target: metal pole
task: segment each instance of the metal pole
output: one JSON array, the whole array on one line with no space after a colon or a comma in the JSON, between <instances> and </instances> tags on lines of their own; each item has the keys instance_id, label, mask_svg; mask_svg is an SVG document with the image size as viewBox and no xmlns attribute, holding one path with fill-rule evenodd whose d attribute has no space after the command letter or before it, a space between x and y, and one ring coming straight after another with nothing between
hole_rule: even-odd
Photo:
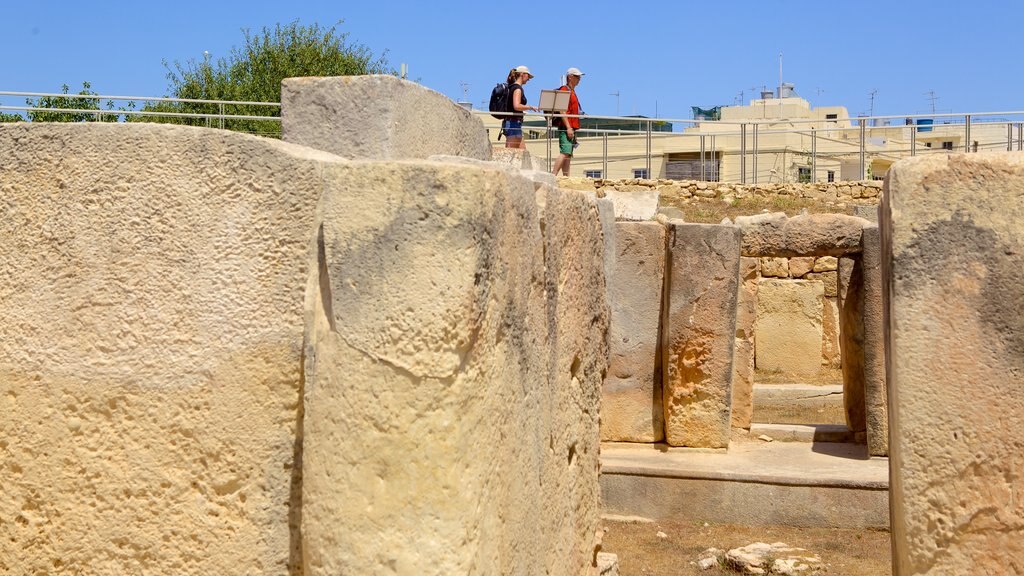
<instances>
[{"instance_id":1,"label":"metal pole","mask_svg":"<svg viewBox=\"0 0 1024 576\"><path fill-rule=\"evenodd\" d=\"M971 115L965 115L965 152L971 152Z\"/></svg>"},{"instance_id":2,"label":"metal pole","mask_svg":"<svg viewBox=\"0 0 1024 576\"><path fill-rule=\"evenodd\" d=\"M1017 149L1019 151L1024 150L1024 123L1018 123L1017 130L1017 140L1018 144Z\"/></svg>"},{"instance_id":3,"label":"metal pole","mask_svg":"<svg viewBox=\"0 0 1024 576\"><path fill-rule=\"evenodd\" d=\"M717 154L715 142L715 135L711 134L710 145L712 154L713 170L713 181L720 181L720 173L719 166L717 160Z\"/></svg>"},{"instance_id":4,"label":"metal pole","mask_svg":"<svg viewBox=\"0 0 1024 576\"><path fill-rule=\"evenodd\" d=\"M863 119L860 120L860 151L859 155L860 165L860 180L863 181L866 177L866 121Z\"/></svg>"},{"instance_id":5,"label":"metal pole","mask_svg":"<svg viewBox=\"0 0 1024 576\"><path fill-rule=\"evenodd\" d=\"M746 145L747 123L741 124L740 143L740 182L746 184Z\"/></svg>"},{"instance_id":6,"label":"metal pole","mask_svg":"<svg viewBox=\"0 0 1024 576\"><path fill-rule=\"evenodd\" d=\"M602 177L606 179L608 178L608 136L607 132L603 132L603 150L602 173Z\"/></svg>"},{"instance_id":7,"label":"metal pole","mask_svg":"<svg viewBox=\"0 0 1024 576\"><path fill-rule=\"evenodd\" d=\"M752 146L753 150L752 163L752 183L757 184L758 173L757 164L759 152L758 143L758 131L759 125L754 122L752 130Z\"/></svg>"},{"instance_id":8,"label":"metal pole","mask_svg":"<svg viewBox=\"0 0 1024 576\"><path fill-rule=\"evenodd\" d=\"M706 175L705 164L706 160L705 157L705 135L701 134L699 138L700 138L700 175L701 181L707 181Z\"/></svg>"},{"instance_id":9,"label":"metal pole","mask_svg":"<svg viewBox=\"0 0 1024 576\"><path fill-rule=\"evenodd\" d=\"M552 121L550 116L546 116L546 163L548 172L552 171L551 156L551 149L552 141L551 135Z\"/></svg>"},{"instance_id":10,"label":"metal pole","mask_svg":"<svg viewBox=\"0 0 1024 576\"><path fill-rule=\"evenodd\" d=\"M816 156L816 134L815 129L813 126L811 129L811 183L817 183Z\"/></svg>"},{"instance_id":11,"label":"metal pole","mask_svg":"<svg viewBox=\"0 0 1024 576\"><path fill-rule=\"evenodd\" d=\"M911 135L910 140L911 146L911 150L910 154L912 157L916 155L916 136L918 128L914 125L911 125L910 132Z\"/></svg>"},{"instance_id":12,"label":"metal pole","mask_svg":"<svg viewBox=\"0 0 1024 576\"><path fill-rule=\"evenodd\" d=\"M224 105L225 104L222 103L218 104L220 117L219 120L219 126L222 130L224 127Z\"/></svg>"},{"instance_id":13,"label":"metal pole","mask_svg":"<svg viewBox=\"0 0 1024 576\"><path fill-rule=\"evenodd\" d=\"M1007 136L1007 151L1012 151L1013 149L1012 144L1013 146L1013 134L1012 123L1007 123L1007 127L1008 131Z\"/></svg>"},{"instance_id":14,"label":"metal pole","mask_svg":"<svg viewBox=\"0 0 1024 576\"><path fill-rule=\"evenodd\" d=\"M651 157L652 151L651 147L652 129L652 121L648 118L647 123L646 136L646 162L647 178L650 179L651 177Z\"/></svg>"}]
</instances>

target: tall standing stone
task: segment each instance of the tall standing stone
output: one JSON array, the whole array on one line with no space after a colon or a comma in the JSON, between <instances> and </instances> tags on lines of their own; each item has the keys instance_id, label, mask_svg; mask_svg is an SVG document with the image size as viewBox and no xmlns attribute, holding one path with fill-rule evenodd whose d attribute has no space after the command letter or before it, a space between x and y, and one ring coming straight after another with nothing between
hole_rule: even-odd
<instances>
[{"instance_id":1,"label":"tall standing stone","mask_svg":"<svg viewBox=\"0 0 1024 576\"><path fill-rule=\"evenodd\" d=\"M753 391L755 359L755 342L758 289L758 274L759 258L741 257L740 262L737 310L737 322L735 336L734 368L733 373L731 423L732 427L749 429L751 425L753 406Z\"/></svg>"},{"instance_id":2,"label":"tall standing stone","mask_svg":"<svg viewBox=\"0 0 1024 576\"><path fill-rule=\"evenodd\" d=\"M728 446L730 431L731 386L733 373L741 231L733 226L682 223L669 221L666 299L663 327L664 410L667 442L674 446L719 448Z\"/></svg>"},{"instance_id":3,"label":"tall standing stone","mask_svg":"<svg viewBox=\"0 0 1024 576\"><path fill-rule=\"evenodd\" d=\"M898 162L889 172L881 215L888 341L892 526L895 573L901 576L951 574L1024 574L1024 314L1024 290L1021 286L1024 248L1024 154L991 153L920 157Z\"/></svg>"},{"instance_id":4,"label":"tall standing stone","mask_svg":"<svg viewBox=\"0 0 1024 576\"><path fill-rule=\"evenodd\" d=\"M602 390L601 438L606 441L657 442L664 438L664 415L662 406L661 365L659 354L659 334L666 251L666 228L658 222L620 222L615 225L617 254L609 282L611 312L609 369Z\"/></svg>"},{"instance_id":5,"label":"tall standing stone","mask_svg":"<svg viewBox=\"0 0 1024 576\"><path fill-rule=\"evenodd\" d=\"M863 301L863 355L864 408L866 439L869 452L872 456L887 456L889 440L888 413L888 400L885 369L885 327L883 313L881 247L880 232L877 225L865 226L863 232L862 273Z\"/></svg>"}]
</instances>

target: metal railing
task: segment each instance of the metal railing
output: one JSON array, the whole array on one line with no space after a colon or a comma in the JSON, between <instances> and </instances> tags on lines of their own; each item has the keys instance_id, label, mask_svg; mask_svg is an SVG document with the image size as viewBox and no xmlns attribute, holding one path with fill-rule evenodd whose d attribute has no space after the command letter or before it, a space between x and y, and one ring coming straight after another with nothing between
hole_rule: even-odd
<instances>
[{"instance_id":1,"label":"metal railing","mask_svg":"<svg viewBox=\"0 0 1024 576\"><path fill-rule=\"evenodd\" d=\"M975 152L990 150L1024 150L1024 111L1008 111L835 118L769 118L735 121L581 115L559 115L602 122L601 127L577 130L582 144L573 156L573 169L597 172L608 178L610 168L620 171L620 177L629 177L631 170L653 178L670 177L669 169L689 170L701 180L722 179L744 183L803 181L861 180L882 176L872 172L873 165L883 168L900 158L926 153ZM0 91L0 112L28 115L61 114L84 115L95 121L166 121L240 130L275 136L280 132L280 103L155 97ZM525 117L524 143L528 149L543 143L548 169L553 164L551 145L558 132L549 124L552 116L538 113L508 114ZM34 105L41 99L81 99L92 104L74 108L57 108ZM474 110L489 129L493 140L501 126L490 112ZM23 104L4 104L12 98L22 99Z\"/></svg>"}]
</instances>

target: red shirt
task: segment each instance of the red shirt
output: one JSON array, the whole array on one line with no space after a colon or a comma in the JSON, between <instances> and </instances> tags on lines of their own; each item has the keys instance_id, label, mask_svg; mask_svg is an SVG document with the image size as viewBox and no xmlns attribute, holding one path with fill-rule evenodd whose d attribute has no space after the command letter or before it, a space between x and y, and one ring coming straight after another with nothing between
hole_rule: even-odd
<instances>
[{"instance_id":1,"label":"red shirt","mask_svg":"<svg viewBox=\"0 0 1024 576\"><path fill-rule=\"evenodd\" d=\"M566 113L573 115L579 115L580 108L578 99L574 90L570 93L570 99ZM567 118L568 124L574 130L579 129L580 125L579 118ZM564 85L559 88L559 90L569 90L568 85Z\"/></svg>"}]
</instances>

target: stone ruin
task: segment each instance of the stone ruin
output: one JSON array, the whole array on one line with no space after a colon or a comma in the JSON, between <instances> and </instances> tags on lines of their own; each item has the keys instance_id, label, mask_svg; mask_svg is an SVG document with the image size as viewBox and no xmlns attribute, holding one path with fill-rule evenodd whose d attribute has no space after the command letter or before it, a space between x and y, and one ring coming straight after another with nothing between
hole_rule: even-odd
<instances>
[{"instance_id":1,"label":"stone ruin","mask_svg":"<svg viewBox=\"0 0 1024 576\"><path fill-rule=\"evenodd\" d=\"M612 572L600 550L599 439L704 447L726 447L732 427L749 425L752 317L772 300L825 301L833 283L847 422L875 454L890 454L895 573L1024 573L1020 424L1024 414L1019 280L1024 161L1019 155L958 155L901 161L890 173L879 224L836 215L756 216L716 226L666 219L638 222L630 200L559 188L550 175L534 172L521 154L491 150L480 122L441 95L392 77L288 79L282 87L283 142L216 130L158 125L0 124L0 296L0 471L0 573L211 573L588 574ZM787 258L789 280L764 280L774 258Z\"/></svg>"}]
</instances>

